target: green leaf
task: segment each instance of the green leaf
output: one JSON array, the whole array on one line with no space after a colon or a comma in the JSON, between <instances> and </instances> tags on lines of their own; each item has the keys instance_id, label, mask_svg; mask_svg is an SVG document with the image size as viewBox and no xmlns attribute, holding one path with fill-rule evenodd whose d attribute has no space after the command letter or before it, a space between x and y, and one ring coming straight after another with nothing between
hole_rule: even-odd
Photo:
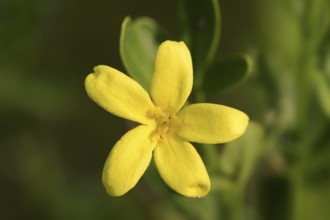
<instances>
[{"instance_id":1,"label":"green leaf","mask_svg":"<svg viewBox=\"0 0 330 220\"><path fill-rule=\"evenodd\" d=\"M320 104L324 112L330 120L330 83L328 79L327 81L326 75L316 72L314 75L315 82L316 86L316 90Z\"/></svg>"},{"instance_id":2,"label":"green leaf","mask_svg":"<svg viewBox=\"0 0 330 220\"><path fill-rule=\"evenodd\" d=\"M237 85L245 80L248 76L251 71L252 67L252 61L250 57L246 55L234 55L236 56L229 57L225 59L221 59L214 62L207 72L204 79L203 88L205 92L209 93L213 93L220 92L233 87L233 86Z\"/></svg>"},{"instance_id":3,"label":"green leaf","mask_svg":"<svg viewBox=\"0 0 330 220\"><path fill-rule=\"evenodd\" d=\"M263 152L264 142L264 132L262 127L258 123L250 121L247 129L244 135L238 139L227 144L223 152L220 156L220 170L227 176L235 179L238 184L244 185L248 179L252 172L258 160Z\"/></svg>"},{"instance_id":4,"label":"green leaf","mask_svg":"<svg viewBox=\"0 0 330 220\"><path fill-rule=\"evenodd\" d=\"M315 69L313 73L314 81L317 94L320 105L322 109L326 116L330 119L330 64L330 28L328 32L324 37L324 38L319 47L318 60L318 65Z\"/></svg>"},{"instance_id":5,"label":"green leaf","mask_svg":"<svg viewBox=\"0 0 330 220\"><path fill-rule=\"evenodd\" d=\"M165 30L154 20L150 18L146 17L141 17L134 20L127 16L123 21L122 26L120 40L120 53L122 61L129 75L137 81L149 92L149 88L152 74L153 74L155 54L161 42L165 41L167 37Z\"/></svg>"},{"instance_id":6,"label":"green leaf","mask_svg":"<svg viewBox=\"0 0 330 220\"><path fill-rule=\"evenodd\" d=\"M213 59L217 49L220 37L220 10L218 0L181 0L179 7L179 18L181 23L182 33L182 38L191 50L195 73L199 75L203 74L206 69Z\"/></svg>"}]
</instances>

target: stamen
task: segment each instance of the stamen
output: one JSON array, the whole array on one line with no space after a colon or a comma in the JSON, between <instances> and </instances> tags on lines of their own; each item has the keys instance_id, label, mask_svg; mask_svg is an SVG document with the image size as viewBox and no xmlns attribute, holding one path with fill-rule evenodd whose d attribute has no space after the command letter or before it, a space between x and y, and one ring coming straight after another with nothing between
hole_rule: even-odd
<instances>
[{"instance_id":1,"label":"stamen","mask_svg":"<svg viewBox=\"0 0 330 220\"><path fill-rule=\"evenodd\" d=\"M156 127L154 131L155 138L156 138L159 140L161 140L165 138L168 131L170 130L174 115L170 115L165 112L162 108L156 107L155 107L148 112L148 116L156 121L155 122Z\"/></svg>"}]
</instances>

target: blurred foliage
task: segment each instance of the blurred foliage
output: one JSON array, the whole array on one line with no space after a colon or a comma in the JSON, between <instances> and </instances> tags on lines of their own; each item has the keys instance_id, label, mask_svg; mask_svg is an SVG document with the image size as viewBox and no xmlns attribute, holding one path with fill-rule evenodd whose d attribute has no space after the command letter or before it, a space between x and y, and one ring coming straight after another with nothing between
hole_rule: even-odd
<instances>
[{"instance_id":1,"label":"blurred foliage","mask_svg":"<svg viewBox=\"0 0 330 220\"><path fill-rule=\"evenodd\" d=\"M135 1L121 0L84 2L76 1L5 0L0 2L0 179L0 219L221 219L251 219L326 220L330 218L330 138L330 4L328 0L219 1L211 0L152 1L148 0ZM251 120L245 136L226 145L212 146L198 146L211 176L212 190L207 197L199 199L184 198L172 192L161 180L153 163L135 188L123 197L113 198L106 194L101 183L101 174L104 162L113 144L132 125L112 116L88 100L83 87L84 79L94 66L100 64L110 65L128 73L148 90L154 56L158 46L164 39L184 40L190 48L194 63L195 85L192 100L214 102L232 106L247 112Z\"/></svg>"},{"instance_id":2,"label":"blurred foliage","mask_svg":"<svg viewBox=\"0 0 330 220\"><path fill-rule=\"evenodd\" d=\"M233 55L224 59L220 59L215 61L207 71L205 75L203 86L203 90L207 93L218 93L232 88L243 82L247 79L250 72L252 68L252 62L249 56L238 54L240 55Z\"/></svg>"},{"instance_id":3,"label":"blurred foliage","mask_svg":"<svg viewBox=\"0 0 330 220\"><path fill-rule=\"evenodd\" d=\"M217 0L209 0L205 1L195 0L179 0L179 17L181 24L181 32L182 38L187 44L190 49L192 56L194 68L194 71L197 76L203 73L212 60L216 52L219 43L220 37L220 28L221 30L220 15L219 4ZM201 84L199 77L195 80L195 84Z\"/></svg>"}]
</instances>

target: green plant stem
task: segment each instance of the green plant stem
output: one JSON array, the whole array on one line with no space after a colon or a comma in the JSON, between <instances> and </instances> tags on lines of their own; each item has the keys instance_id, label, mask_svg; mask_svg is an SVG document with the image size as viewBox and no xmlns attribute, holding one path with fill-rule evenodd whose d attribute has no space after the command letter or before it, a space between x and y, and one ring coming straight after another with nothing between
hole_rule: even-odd
<instances>
[{"instance_id":1,"label":"green plant stem","mask_svg":"<svg viewBox=\"0 0 330 220\"><path fill-rule=\"evenodd\" d=\"M243 205L242 203L244 195L244 188L245 184L241 184L237 183L237 185L231 188L231 190L224 192L220 190L218 196L224 203L225 210L226 216L228 220L243 220L243 208L242 210ZM206 164L208 168L211 172L216 173L219 171L218 154L216 147L216 145L210 144L201 144L202 146L201 150ZM197 103L202 103L206 101L206 96L203 90L197 86L196 86L195 93L195 99ZM200 81L199 81L197 85L201 85Z\"/></svg>"},{"instance_id":2,"label":"green plant stem","mask_svg":"<svg viewBox=\"0 0 330 220\"><path fill-rule=\"evenodd\" d=\"M201 149L200 149L204 158L204 160L208 168L212 173L217 172L218 166L218 154L216 148L216 146L212 144L201 144ZM201 89L196 89L195 92L195 96L196 102L201 103L205 102L206 101L206 97L204 91Z\"/></svg>"}]
</instances>

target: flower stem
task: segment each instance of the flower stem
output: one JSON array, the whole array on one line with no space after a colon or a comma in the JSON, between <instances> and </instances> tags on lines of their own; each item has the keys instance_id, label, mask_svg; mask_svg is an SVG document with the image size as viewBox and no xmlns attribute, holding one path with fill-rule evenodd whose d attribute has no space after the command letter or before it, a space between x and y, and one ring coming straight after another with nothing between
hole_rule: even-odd
<instances>
[{"instance_id":1,"label":"flower stem","mask_svg":"<svg viewBox=\"0 0 330 220\"><path fill-rule=\"evenodd\" d=\"M218 154L216 148L216 146L212 144L201 144L201 148L200 150L206 165L207 166L209 171L212 173L216 172L218 168ZM200 103L204 103L206 100L206 96L204 92L201 88L196 88L195 91L195 98L196 102Z\"/></svg>"}]
</instances>

